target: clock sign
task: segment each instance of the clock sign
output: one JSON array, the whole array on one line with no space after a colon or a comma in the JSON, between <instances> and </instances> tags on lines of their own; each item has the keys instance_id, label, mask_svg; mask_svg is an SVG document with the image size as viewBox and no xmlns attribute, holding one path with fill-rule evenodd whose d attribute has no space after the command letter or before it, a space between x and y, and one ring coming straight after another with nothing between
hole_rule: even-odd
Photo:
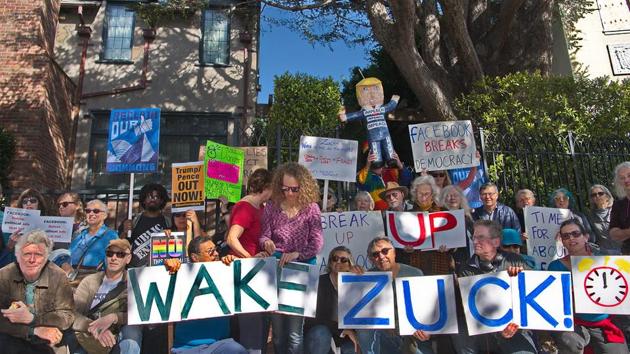
<instances>
[{"instance_id":1,"label":"clock sign","mask_svg":"<svg viewBox=\"0 0 630 354\"><path fill-rule=\"evenodd\" d=\"M624 275L617 269L605 266L601 266L592 269L586 276L584 282L584 289L589 299L599 306L608 307L613 307L622 303L628 294L628 283Z\"/></svg>"}]
</instances>

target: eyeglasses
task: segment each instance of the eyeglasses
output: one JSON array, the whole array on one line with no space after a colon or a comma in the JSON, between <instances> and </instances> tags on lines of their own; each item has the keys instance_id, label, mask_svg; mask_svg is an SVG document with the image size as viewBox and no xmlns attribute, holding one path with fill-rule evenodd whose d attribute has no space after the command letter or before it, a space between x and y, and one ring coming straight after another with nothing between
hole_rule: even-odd
<instances>
[{"instance_id":1,"label":"eyeglasses","mask_svg":"<svg viewBox=\"0 0 630 354\"><path fill-rule=\"evenodd\" d=\"M106 256L110 258L116 255L117 258L123 258L128 255L129 255L129 253L122 251L114 252L116 251L107 250L106 252Z\"/></svg>"},{"instance_id":2,"label":"eyeglasses","mask_svg":"<svg viewBox=\"0 0 630 354\"><path fill-rule=\"evenodd\" d=\"M373 257L371 258L378 258L379 254L385 256L387 256L391 248L384 248L379 251L372 252L370 255Z\"/></svg>"},{"instance_id":3,"label":"eyeglasses","mask_svg":"<svg viewBox=\"0 0 630 354\"><path fill-rule=\"evenodd\" d=\"M582 236L582 232L578 231L571 231L573 232L564 233L560 233L560 236L562 240L567 240L571 238L577 238Z\"/></svg>"},{"instance_id":4,"label":"eyeglasses","mask_svg":"<svg viewBox=\"0 0 630 354\"><path fill-rule=\"evenodd\" d=\"M331 261L335 263L339 262L342 263L349 263L349 261L350 261L348 257L338 256L337 257L336 255L331 257Z\"/></svg>"},{"instance_id":5,"label":"eyeglasses","mask_svg":"<svg viewBox=\"0 0 630 354\"><path fill-rule=\"evenodd\" d=\"M603 192L593 192L591 195L592 198L599 197L601 197L607 194Z\"/></svg>"},{"instance_id":6,"label":"eyeglasses","mask_svg":"<svg viewBox=\"0 0 630 354\"><path fill-rule=\"evenodd\" d=\"M97 209L91 209L87 208L86 210L85 208L85 213L88 214L93 213L98 215L100 213L104 211Z\"/></svg>"},{"instance_id":7,"label":"eyeglasses","mask_svg":"<svg viewBox=\"0 0 630 354\"><path fill-rule=\"evenodd\" d=\"M178 217L182 217L186 215L186 213L184 212L175 212L177 213L172 213L173 217L177 218Z\"/></svg>"},{"instance_id":8,"label":"eyeglasses","mask_svg":"<svg viewBox=\"0 0 630 354\"><path fill-rule=\"evenodd\" d=\"M207 255L212 256L216 251L217 253L217 247L212 247L214 248L211 248L205 251L206 254L207 252Z\"/></svg>"},{"instance_id":9,"label":"eyeglasses","mask_svg":"<svg viewBox=\"0 0 630 354\"><path fill-rule=\"evenodd\" d=\"M480 196L483 197L489 197L493 196L497 194L496 192L488 192L484 193L480 193Z\"/></svg>"},{"instance_id":10,"label":"eyeglasses","mask_svg":"<svg viewBox=\"0 0 630 354\"><path fill-rule=\"evenodd\" d=\"M22 200L22 205L33 204L37 204L39 202L37 198L35 197L27 197Z\"/></svg>"},{"instance_id":11,"label":"eyeglasses","mask_svg":"<svg viewBox=\"0 0 630 354\"><path fill-rule=\"evenodd\" d=\"M286 186L282 186L281 190L285 193L286 193L290 191L293 193L298 193L300 191L300 187L299 186L293 187Z\"/></svg>"},{"instance_id":12,"label":"eyeglasses","mask_svg":"<svg viewBox=\"0 0 630 354\"><path fill-rule=\"evenodd\" d=\"M158 200L162 199L160 195L158 194L150 194L146 196L146 199L153 200Z\"/></svg>"},{"instance_id":13,"label":"eyeglasses","mask_svg":"<svg viewBox=\"0 0 630 354\"><path fill-rule=\"evenodd\" d=\"M67 205L73 204L77 204L74 202L70 201L66 201L64 202L59 202L58 205L59 208L65 208L69 206Z\"/></svg>"},{"instance_id":14,"label":"eyeglasses","mask_svg":"<svg viewBox=\"0 0 630 354\"><path fill-rule=\"evenodd\" d=\"M472 239L473 242L481 242L486 241L492 239L492 237L487 236L483 235L485 236L473 236Z\"/></svg>"}]
</instances>

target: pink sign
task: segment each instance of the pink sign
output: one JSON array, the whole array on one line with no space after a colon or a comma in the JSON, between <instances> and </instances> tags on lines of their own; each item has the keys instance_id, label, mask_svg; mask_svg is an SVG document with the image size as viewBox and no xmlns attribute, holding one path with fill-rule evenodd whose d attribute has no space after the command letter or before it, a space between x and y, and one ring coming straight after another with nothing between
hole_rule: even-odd
<instances>
[{"instance_id":1,"label":"pink sign","mask_svg":"<svg viewBox=\"0 0 630 354\"><path fill-rule=\"evenodd\" d=\"M236 165L214 160L209 160L207 164L207 177L213 179L235 184L238 183L240 171L240 167Z\"/></svg>"}]
</instances>

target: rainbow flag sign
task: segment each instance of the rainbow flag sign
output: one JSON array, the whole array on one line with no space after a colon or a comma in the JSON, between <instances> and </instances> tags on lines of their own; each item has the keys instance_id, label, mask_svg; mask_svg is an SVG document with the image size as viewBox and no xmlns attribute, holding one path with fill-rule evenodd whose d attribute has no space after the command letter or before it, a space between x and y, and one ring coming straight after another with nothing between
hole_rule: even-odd
<instances>
[{"instance_id":1,"label":"rainbow flag sign","mask_svg":"<svg viewBox=\"0 0 630 354\"><path fill-rule=\"evenodd\" d=\"M186 252L186 237L184 232L172 232L170 237L163 232L151 234L150 266L163 265L165 259L174 258L178 258L183 263L187 263Z\"/></svg>"}]
</instances>

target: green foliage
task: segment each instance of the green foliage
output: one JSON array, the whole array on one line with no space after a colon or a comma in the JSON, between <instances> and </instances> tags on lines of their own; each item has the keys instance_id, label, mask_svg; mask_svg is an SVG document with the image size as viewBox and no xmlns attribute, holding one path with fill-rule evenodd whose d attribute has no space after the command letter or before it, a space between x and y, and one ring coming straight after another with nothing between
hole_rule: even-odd
<instances>
[{"instance_id":1,"label":"green foliage","mask_svg":"<svg viewBox=\"0 0 630 354\"><path fill-rule=\"evenodd\" d=\"M504 77L487 78L476 84L471 92L455 101L455 108L460 119L471 119L475 126L484 128L499 135L509 135L554 133L559 134L570 131L579 136L590 137L626 137L630 129L630 81L617 82L602 78L593 79L562 77L544 77L540 74L516 73Z\"/></svg>"},{"instance_id":2,"label":"green foliage","mask_svg":"<svg viewBox=\"0 0 630 354\"><path fill-rule=\"evenodd\" d=\"M560 0L558 3L558 13L566 35L568 49L574 72L578 76L585 76L586 72L586 68L580 63L576 61L576 52L581 49L581 45L579 44L582 39L581 34L583 33L577 27L577 22L588 14L596 10L596 7L593 0Z\"/></svg>"},{"instance_id":3,"label":"green foliage","mask_svg":"<svg viewBox=\"0 0 630 354\"><path fill-rule=\"evenodd\" d=\"M10 171L10 167L15 155L16 143L14 138L12 134L0 126L0 166L3 166L0 170L0 185L7 186L8 178Z\"/></svg>"},{"instance_id":4,"label":"green foliage","mask_svg":"<svg viewBox=\"0 0 630 354\"><path fill-rule=\"evenodd\" d=\"M155 29L166 21L172 20L176 18L186 19L194 15L197 10L205 8L207 5L207 0L169 0L161 2L138 2L128 6L137 13L135 14L144 21L151 29Z\"/></svg>"}]
</instances>

